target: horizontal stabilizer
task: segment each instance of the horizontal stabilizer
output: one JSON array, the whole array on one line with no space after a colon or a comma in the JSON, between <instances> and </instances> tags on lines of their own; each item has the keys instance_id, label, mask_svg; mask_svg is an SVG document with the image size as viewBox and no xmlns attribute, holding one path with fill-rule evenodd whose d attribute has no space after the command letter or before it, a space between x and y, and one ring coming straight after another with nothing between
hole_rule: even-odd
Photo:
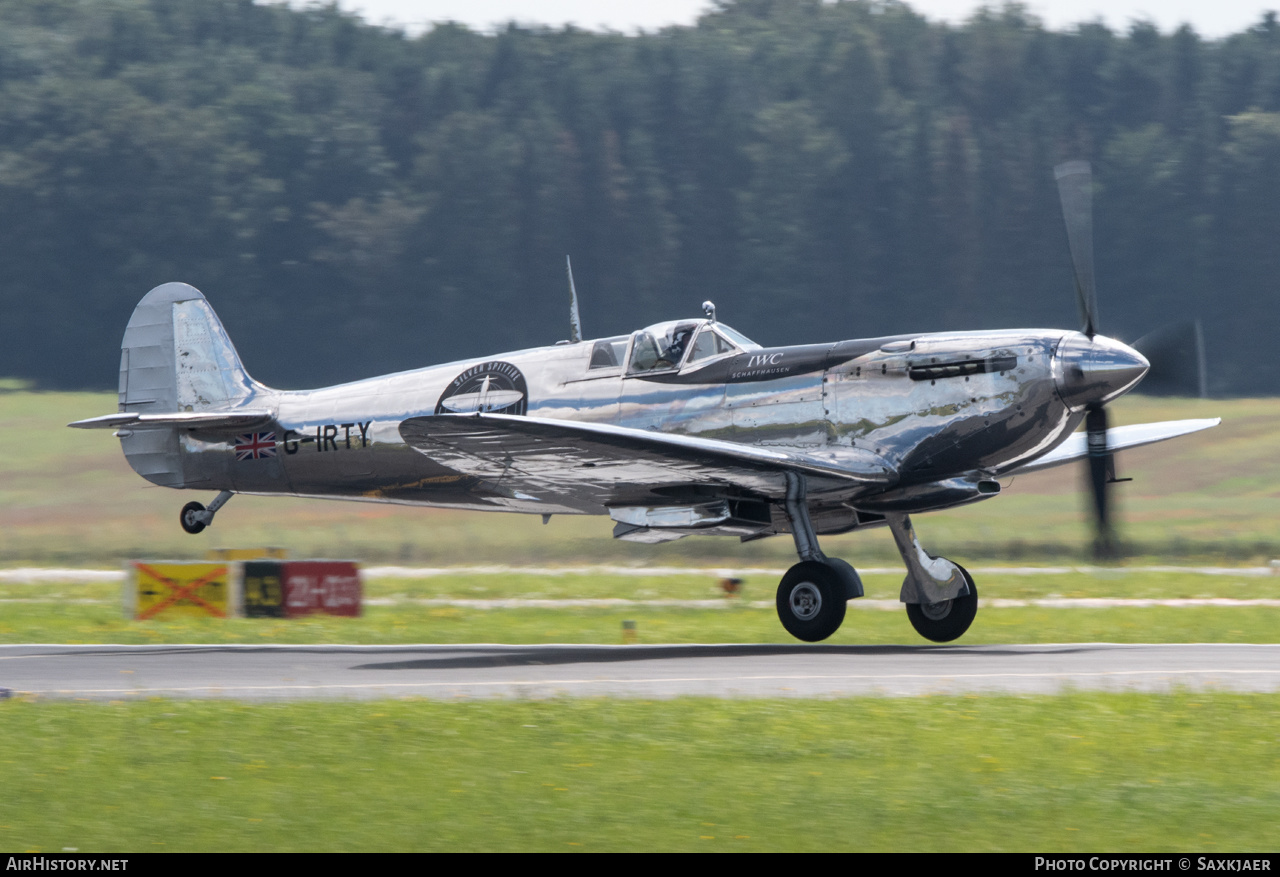
<instances>
[{"instance_id":1,"label":"horizontal stabilizer","mask_svg":"<svg viewBox=\"0 0 1280 877\"><path fill-rule=\"evenodd\" d=\"M84 429L139 429L180 428L210 430L229 430L249 428L267 423L274 416L272 411L264 409L240 409L233 411L178 412L159 414L142 414L134 412L122 412L68 423L69 427Z\"/></svg>"},{"instance_id":2,"label":"horizontal stabilizer","mask_svg":"<svg viewBox=\"0 0 1280 877\"><path fill-rule=\"evenodd\" d=\"M1159 442L1211 428L1220 424L1220 418L1210 418L1131 425L1111 428L1107 432L1107 449L1109 453ZM1088 457L1087 436L1086 432L1077 432L1068 437L1066 441L1044 456L1014 470L1011 474L1021 474L1048 468Z\"/></svg>"},{"instance_id":3,"label":"horizontal stabilizer","mask_svg":"<svg viewBox=\"0 0 1280 877\"><path fill-rule=\"evenodd\" d=\"M443 465L537 499L553 499L572 493L605 502L620 489L709 482L770 495L785 495L785 470L800 472L846 484L851 481L884 486L896 480L896 472L885 460L867 451L852 448L824 449L811 452L758 446L609 425L492 414L423 416L404 420L399 430L406 443Z\"/></svg>"}]
</instances>

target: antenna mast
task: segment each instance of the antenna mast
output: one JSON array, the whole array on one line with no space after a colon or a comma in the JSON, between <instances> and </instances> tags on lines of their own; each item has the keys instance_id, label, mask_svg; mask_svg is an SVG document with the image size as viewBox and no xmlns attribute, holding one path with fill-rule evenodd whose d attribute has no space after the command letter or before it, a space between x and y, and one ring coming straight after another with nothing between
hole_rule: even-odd
<instances>
[{"instance_id":1,"label":"antenna mast","mask_svg":"<svg viewBox=\"0 0 1280 877\"><path fill-rule=\"evenodd\" d=\"M566 254L566 266L570 295L570 339L571 343L581 342L582 338L581 324L579 314L578 302L573 277L570 257Z\"/></svg>"}]
</instances>

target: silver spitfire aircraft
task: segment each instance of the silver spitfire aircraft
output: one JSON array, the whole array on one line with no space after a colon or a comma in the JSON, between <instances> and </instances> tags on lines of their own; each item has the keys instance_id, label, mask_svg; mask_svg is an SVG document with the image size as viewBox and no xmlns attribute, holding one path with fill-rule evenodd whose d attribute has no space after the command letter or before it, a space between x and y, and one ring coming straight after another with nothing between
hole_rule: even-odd
<instances>
[{"instance_id":1,"label":"silver spitfire aircraft","mask_svg":"<svg viewBox=\"0 0 1280 877\"><path fill-rule=\"evenodd\" d=\"M570 342L395 374L312 391L273 390L249 377L215 312L199 291L180 282L158 286L140 301L123 334L118 413L69 424L78 428L113 428L133 469L155 485L220 491L207 508L194 501L181 510L182 527L200 533L234 493L320 497L520 513L609 515L618 539L655 543L695 535L734 535L745 541L790 532L800 559L783 577L776 596L783 627L801 640L822 641L840 628L848 600L863 595L861 580L849 563L823 555L817 537L887 524L908 570L900 596L915 630L933 641L951 641L966 632L978 609L975 582L961 566L923 550L909 516L996 496L1000 477L1090 457L1101 522L1106 523L1105 484L1115 480L1110 453L1207 428L1217 420L1184 421L1107 429L1102 405L1133 388L1149 368L1142 353L1095 332L1091 259L1078 240L1089 232L1088 165L1073 163L1059 168L1085 329L935 333L765 348L718 321L709 302L703 318L660 323L626 336L581 341L573 298Z\"/></svg>"}]
</instances>

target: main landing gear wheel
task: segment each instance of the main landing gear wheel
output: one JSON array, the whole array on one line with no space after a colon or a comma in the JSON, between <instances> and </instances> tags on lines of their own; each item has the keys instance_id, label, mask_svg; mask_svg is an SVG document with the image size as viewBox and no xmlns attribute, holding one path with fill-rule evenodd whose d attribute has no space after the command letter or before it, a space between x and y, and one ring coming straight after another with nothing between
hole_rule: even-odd
<instances>
[{"instance_id":1,"label":"main landing gear wheel","mask_svg":"<svg viewBox=\"0 0 1280 877\"><path fill-rule=\"evenodd\" d=\"M777 611L784 628L798 639L809 642L816 642L826 639L837 631L844 620L848 598L844 577L829 565L818 561L803 561L790 568L781 581L777 593Z\"/></svg>"},{"instance_id":2,"label":"main landing gear wheel","mask_svg":"<svg viewBox=\"0 0 1280 877\"><path fill-rule=\"evenodd\" d=\"M190 534L197 534L203 531L207 526L205 522L199 518L198 513L205 512L205 505L194 501L186 504L180 512L180 522L183 529Z\"/></svg>"},{"instance_id":3,"label":"main landing gear wheel","mask_svg":"<svg viewBox=\"0 0 1280 877\"><path fill-rule=\"evenodd\" d=\"M968 584L969 594L946 601L930 604L906 604L908 617L915 630L925 638L935 642L950 642L960 637L968 630L976 615L978 600L976 586L972 577L965 568L957 566Z\"/></svg>"}]
</instances>

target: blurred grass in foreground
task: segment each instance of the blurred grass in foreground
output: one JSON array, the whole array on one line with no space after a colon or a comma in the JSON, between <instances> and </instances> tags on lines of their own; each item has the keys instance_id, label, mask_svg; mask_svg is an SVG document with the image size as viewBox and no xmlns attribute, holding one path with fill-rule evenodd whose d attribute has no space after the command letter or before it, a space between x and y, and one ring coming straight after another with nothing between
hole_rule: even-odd
<instances>
[{"instance_id":1,"label":"blurred grass in foreground","mask_svg":"<svg viewBox=\"0 0 1280 877\"><path fill-rule=\"evenodd\" d=\"M11 603L0 610L0 643L107 643L130 644L189 643L382 644L539 643L622 644L624 620L635 622L636 642L644 644L729 643L776 643L804 647L781 628L774 609L737 607L725 611L639 607L620 609L481 609L410 606L369 608L361 619L318 617L291 620L187 618L138 622L121 618L119 613L99 606L66 605L53 608ZM1068 609L1022 608L981 609L972 628L953 645L1066 643L1070 642L1167 643L1191 642L1273 643L1280 625L1280 608L1153 608ZM913 631L903 610L850 610L841 629L823 644L830 645L881 644L930 645Z\"/></svg>"},{"instance_id":2,"label":"blurred grass in foreground","mask_svg":"<svg viewBox=\"0 0 1280 877\"><path fill-rule=\"evenodd\" d=\"M135 621L121 616L121 583L0 583L0 643L466 643L621 643L622 620L636 621L641 643L795 642L779 625L773 605L776 578L766 573L747 574L739 597L725 598L713 569L676 574L642 576L601 573L545 575L511 572L484 574L451 573L423 578L370 578L366 583L366 599L372 601L361 618L247 619L175 618ZM957 644L1075 642L1274 642L1280 623L1280 607L1239 607L999 608L983 605L973 627ZM1102 569L1039 575L989 569L976 577L981 601L1068 598L1182 599L1186 598L1280 599L1280 575L1165 573ZM865 576L866 600L891 600L892 609L876 609L852 600L844 627L827 642L843 644L924 643L911 628L897 599L903 573L872 573ZM597 599L709 601L711 608L683 608L636 604L615 607L483 608L472 605L424 605L422 600Z\"/></svg>"},{"instance_id":3,"label":"blurred grass in foreground","mask_svg":"<svg viewBox=\"0 0 1280 877\"><path fill-rule=\"evenodd\" d=\"M443 565L614 562L659 565L702 564L787 566L795 560L792 540L785 536L743 544L732 538L690 538L658 547L613 541L607 518L558 516L544 527L537 516L460 512L376 504L239 496L219 515L213 528L194 538L179 529L177 511L190 499L210 500L211 492L169 490L150 485L130 470L115 439L107 432L66 429L66 422L116 410L113 393L32 393L0 386L0 439L11 451L0 458L0 565L108 565L130 557L200 557L210 547L281 546L296 556L354 557L366 562ZM1136 479L1116 489L1118 516L1136 557L1145 561L1262 563L1280 553L1280 400L1158 400L1128 396L1111 406L1114 424L1215 416L1225 421L1216 429L1119 455L1119 475ZM969 564L992 560L1039 563L1085 559L1091 535L1086 520L1082 465L1006 480L1006 493L989 501L952 511L917 516L916 525L927 548ZM824 550L860 565L898 562L887 529L822 539Z\"/></svg>"},{"instance_id":4,"label":"blurred grass in foreground","mask_svg":"<svg viewBox=\"0 0 1280 877\"><path fill-rule=\"evenodd\" d=\"M179 643L386 644L535 643L622 644L622 621L635 621L638 644L736 643L778 643L803 647L780 626L775 610L742 608L731 611L640 609L486 610L412 607L370 609L362 619L313 618L287 621L195 619L135 622L85 607L68 606L54 614L24 606L6 606L0 614L0 643ZM981 609L972 628L953 645L1065 643L1069 642L1166 643L1194 642L1273 643L1280 625L1280 608L1201 608L1081 609ZM879 644L931 645L912 630L904 611L850 611L841 629L823 643L828 645Z\"/></svg>"},{"instance_id":5,"label":"blurred grass in foreground","mask_svg":"<svg viewBox=\"0 0 1280 877\"><path fill-rule=\"evenodd\" d=\"M401 604L430 599L539 599L712 600L727 607L760 601L772 603L781 573L774 570L741 571L740 595L727 598L720 586L720 569L688 567L670 572L618 574L606 571L529 573L514 569L484 572L450 569L436 575L405 578L364 574L365 600L389 600ZM1024 572L1017 568L973 567L980 599L1099 598L1163 599L1196 598L1280 599L1280 574L1255 575L1249 570L1210 575L1187 570L1160 572L1130 569L1094 568L1047 573ZM16 583L0 581L0 601L24 600L55 604L88 600L113 604L107 614L118 613L122 582L57 582ZM897 600L905 572L888 567L862 573L866 598Z\"/></svg>"},{"instance_id":6,"label":"blurred grass in foreground","mask_svg":"<svg viewBox=\"0 0 1280 877\"><path fill-rule=\"evenodd\" d=\"M112 704L0 702L5 795L0 798L0 846L10 850L102 852L203 851L716 850L749 851L1267 851L1280 831L1280 695L1079 693L1055 697L933 697L898 699L727 701L687 699L665 702L583 699L531 702L236 703L162 700Z\"/></svg>"}]
</instances>

